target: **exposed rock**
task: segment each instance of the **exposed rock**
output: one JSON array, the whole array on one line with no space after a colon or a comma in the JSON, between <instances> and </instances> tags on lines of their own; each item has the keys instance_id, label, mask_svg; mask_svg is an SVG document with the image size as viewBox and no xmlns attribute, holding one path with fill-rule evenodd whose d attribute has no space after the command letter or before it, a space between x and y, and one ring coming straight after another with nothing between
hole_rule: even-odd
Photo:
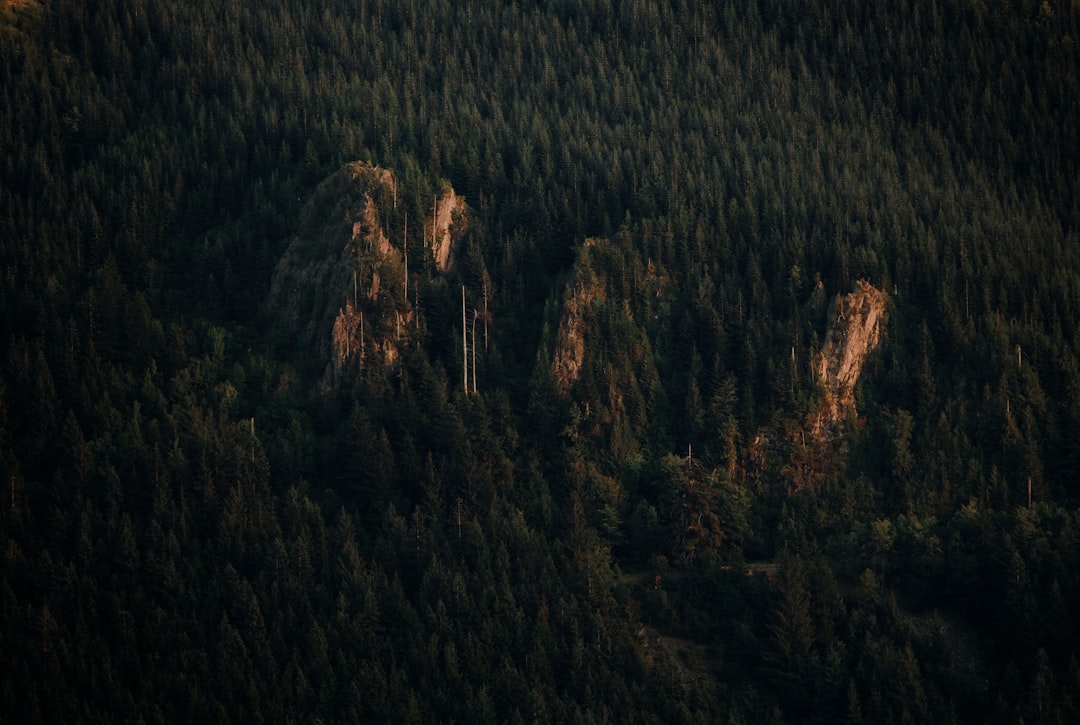
<instances>
[{"instance_id":1,"label":"exposed rock","mask_svg":"<svg viewBox=\"0 0 1080 725\"><path fill-rule=\"evenodd\" d=\"M312 350L326 367L320 387L328 393L338 388L351 367L366 362L395 365L401 344L408 340L417 316L404 292L405 273L404 240L390 240L387 221L394 212L397 182L391 171L359 162L349 163L320 183L301 213L299 230L275 268L266 307L269 313L279 318L293 343ZM452 258L453 223L464 224L465 201L450 189L437 201L435 218L427 220L421 227L436 232L432 252L439 269L446 270Z\"/></svg>"},{"instance_id":2,"label":"exposed rock","mask_svg":"<svg viewBox=\"0 0 1080 725\"><path fill-rule=\"evenodd\" d=\"M291 242L273 272L267 307L283 324L292 339L299 345L329 352L334 319L339 309L353 298L354 246L361 234L362 220L369 196L356 188L362 184L363 171L349 165L321 183L302 211L298 235Z\"/></svg>"},{"instance_id":3,"label":"exposed rock","mask_svg":"<svg viewBox=\"0 0 1080 725\"><path fill-rule=\"evenodd\" d=\"M457 195L452 187L438 198L435 207L435 214L431 224L426 227L429 231L429 239L432 246L432 253L439 271L445 271L449 269L453 261L452 254L452 241L451 228L455 223L459 223L459 215L465 211L465 202L463 197Z\"/></svg>"},{"instance_id":4,"label":"exposed rock","mask_svg":"<svg viewBox=\"0 0 1080 725\"><path fill-rule=\"evenodd\" d=\"M800 420L790 419L761 429L747 449L745 471L749 477L783 483L789 492L815 488L841 474L848 451L848 441L838 424L857 417L854 392L866 359L879 344L884 332L888 302L886 295L864 281L859 281L856 290L845 296L837 296L829 310L824 343L819 351L811 354L813 372L824 389L824 400ZM811 312L824 296L823 286L819 283L812 294L810 306Z\"/></svg>"},{"instance_id":5,"label":"exposed rock","mask_svg":"<svg viewBox=\"0 0 1080 725\"><path fill-rule=\"evenodd\" d=\"M825 389L824 418L826 423L840 421L855 413L854 391L866 357L880 342L886 316L887 298L885 294L861 279L855 291L843 297L837 296L830 311L824 346L814 357L814 371Z\"/></svg>"},{"instance_id":6,"label":"exposed rock","mask_svg":"<svg viewBox=\"0 0 1080 725\"><path fill-rule=\"evenodd\" d=\"M557 389L561 395L566 395L578 378L585 356L584 322L583 318L586 307L598 299L604 299L605 293L603 285L598 281L579 255L579 260L571 270L563 295L563 308L558 329L552 367ZM581 255L587 255L589 247L594 245L594 240L586 239Z\"/></svg>"},{"instance_id":7,"label":"exposed rock","mask_svg":"<svg viewBox=\"0 0 1080 725\"><path fill-rule=\"evenodd\" d=\"M376 205L369 193L365 198L365 202L362 220L355 221L353 225L352 238L353 242L361 241L365 242L378 254L385 257L392 253L393 248L376 216Z\"/></svg>"}]
</instances>

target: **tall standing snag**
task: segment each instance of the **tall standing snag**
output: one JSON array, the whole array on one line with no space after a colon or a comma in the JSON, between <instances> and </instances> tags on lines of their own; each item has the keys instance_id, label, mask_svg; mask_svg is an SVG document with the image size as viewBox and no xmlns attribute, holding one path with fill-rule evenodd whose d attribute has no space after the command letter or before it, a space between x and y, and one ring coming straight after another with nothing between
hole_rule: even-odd
<instances>
[{"instance_id":1,"label":"tall standing snag","mask_svg":"<svg viewBox=\"0 0 1080 725\"><path fill-rule=\"evenodd\" d=\"M466 309L465 290L465 286L462 284L462 328L463 350L463 371L464 391L466 395L469 393L468 378L469 373L468 368L467 343Z\"/></svg>"}]
</instances>

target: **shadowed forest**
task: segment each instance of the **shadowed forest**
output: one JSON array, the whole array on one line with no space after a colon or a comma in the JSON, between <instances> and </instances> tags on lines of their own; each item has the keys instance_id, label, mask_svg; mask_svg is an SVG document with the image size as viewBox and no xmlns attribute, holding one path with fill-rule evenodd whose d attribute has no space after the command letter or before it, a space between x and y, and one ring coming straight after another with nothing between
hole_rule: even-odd
<instances>
[{"instance_id":1,"label":"shadowed forest","mask_svg":"<svg viewBox=\"0 0 1080 725\"><path fill-rule=\"evenodd\" d=\"M1063 723L1080 721L1080 81L1080 7L1075 0L732 0L726 1L222 0L9 0L0 4L0 654L0 707L11 722L396 722ZM855 382L839 393L818 373L857 333L854 292L882 318L859 351ZM465 210L432 214L453 189Z\"/></svg>"}]
</instances>

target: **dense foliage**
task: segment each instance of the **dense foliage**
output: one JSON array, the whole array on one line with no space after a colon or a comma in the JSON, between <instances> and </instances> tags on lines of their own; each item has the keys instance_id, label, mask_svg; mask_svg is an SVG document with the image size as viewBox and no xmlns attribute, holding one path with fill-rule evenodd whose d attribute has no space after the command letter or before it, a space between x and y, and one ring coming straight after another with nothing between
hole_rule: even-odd
<instances>
[{"instance_id":1,"label":"dense foliage","mask_svg":"<svg viewBox=\"0 0 1080 725\"><path fill-rule=\"evenodd\" d=\"M764 721L1063 722L1080 720L1080 285L1080 9L1075 2L736 0L724 3L273 0L267 2L7 0L0 5L0 602L1 704L11 721ZM287 339L266 303L274 264L312 216L311 195L328 174L356 158L394 170L401 183L392 235L430 209L432 195L451 183L470 203L470 221L453 271L410 265L419 335L393 366L365 365L332 397L319 392L316 352ZM860 278L889 293L887 337L861 376L857 418L841 424L828 448L806 445L807 422L823 394L808 362L828 324L814 296L848 293ZM567 395L552 366L566 285L584 280L602 293L582 308L585 360ZM491 303L475 395L461 390L460 286L473 307Z\"/></svg>"}]
</instances>

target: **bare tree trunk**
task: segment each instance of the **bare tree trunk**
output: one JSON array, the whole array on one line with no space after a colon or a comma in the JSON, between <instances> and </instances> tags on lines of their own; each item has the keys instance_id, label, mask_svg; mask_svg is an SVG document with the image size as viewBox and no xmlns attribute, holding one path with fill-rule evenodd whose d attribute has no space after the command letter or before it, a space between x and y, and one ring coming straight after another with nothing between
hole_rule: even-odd
<instances>
[{"instance_id":1,"label":"bare tree trunk","mask_svg":"<svg viewBox=\"0 0 1080 725\"><path fill-rule=\"evenodd\" d=\"M464 390L467 396L469 390L467 344L466 302L465 297L465 286L462 284L462 316L463 326L462 330L463 342L463 368Z\"/></svg>"},{"instance_id":2,"label":"bare tree trunk","mask_svg":"<svg viewBox=\"0 0 1080 725\"><path fill-rule=\"evenodd\" d=\"M484 330L485 352L486 354L488 351L489 338L488 334L489 312L488 305L490 289L490 278L485 269L483 276L484 320Z\"/></svg>"}]
</instances>

